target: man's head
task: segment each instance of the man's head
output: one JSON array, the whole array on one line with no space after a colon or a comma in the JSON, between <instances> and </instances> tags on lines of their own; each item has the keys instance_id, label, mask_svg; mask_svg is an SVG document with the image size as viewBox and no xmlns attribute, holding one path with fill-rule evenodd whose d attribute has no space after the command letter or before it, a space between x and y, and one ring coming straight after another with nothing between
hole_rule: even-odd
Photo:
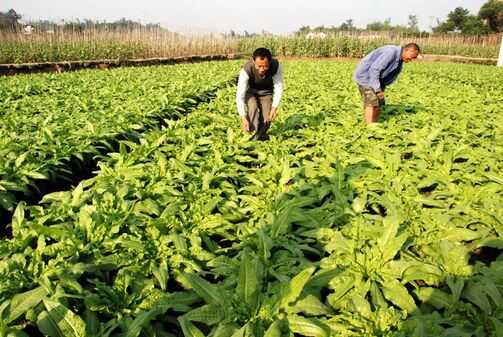
<instances>
[{"instance_id":1,"label":"man's head","mask_svg":"<svg viewBox=\"0 0 503 337\"><path fill-rule=\"evenodd\" d=\"M403 47L402 54L402 58L403 62L409 62L418 58L420 54L420 47L415 43L409 43Z\"/></svg>"},{"instance_id":2,"label":"man's head","mask_svg":"<svg viewBox=\"0 0 503 337\"><path fill-rule=\"evenodd\" d=\"M254 52L252 56L255 67L260 76L265 76L270 66L272 59L272 55L270 51L268 49L264 48L259 48L254 51Z\"/></svg>"}]
</instances>

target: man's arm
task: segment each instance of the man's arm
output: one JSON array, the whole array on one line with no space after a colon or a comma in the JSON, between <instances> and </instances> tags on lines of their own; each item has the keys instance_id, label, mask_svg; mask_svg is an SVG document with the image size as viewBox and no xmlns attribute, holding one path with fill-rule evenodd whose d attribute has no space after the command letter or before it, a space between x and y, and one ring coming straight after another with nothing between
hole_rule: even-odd
<instances>
[{"instance_id":1,"label":"man's arm","mask_svg":"<svg viewBox=\"0 0 503 337\"><path fill-rule=\"evenodd\" d=\"M277 110L280 104L283 93L283 86L284 88L283 79L283 73L281 65L279 65L276 73L273 77L274 88L273 97L272 107L270 115L270 119L272 122L275 118L277 113Z\"/></svg>"},{"instance_id":2,"label":"man's arm","mask_svg":"<svg viewBox=\"0 0 503 337\"><path fill-rule=\"evenodd\" d=\"M246 93L248 89L248 85L249 77L245 70L243 68L240 72L238 81L236 97L236 101L238 113L241 118L243 126L243 130L246 132L249 132L249 125L248 120L246 117Z\"/></svg>"},{"instance_id":3,"label":"man's arm","mask_svg":"<svg viewBox=\"0 0 503 337\"><path fill-rule=\"evenodd\" d=\"M394 60L393 58L393 54L383 54L375 60L372 64L369 69L369 84L372 89L377 93L382 92L384 88L381 88L380 77L382 71L386 69Z\"/></svg>"},{"instance_id":4,"label":"man's arm","mask_svg":"<svg viewBox=\"0 0 503 337\"><path fill-rule=\"evenodd\" d=\"M237 88L236 99L237 108L238 112L241 117L246 116L246 103L245 101L246 93L248 89L248 85L249 77L245 70L243 68L240 72L238 82Z\"/></svg>"}]
</instances>

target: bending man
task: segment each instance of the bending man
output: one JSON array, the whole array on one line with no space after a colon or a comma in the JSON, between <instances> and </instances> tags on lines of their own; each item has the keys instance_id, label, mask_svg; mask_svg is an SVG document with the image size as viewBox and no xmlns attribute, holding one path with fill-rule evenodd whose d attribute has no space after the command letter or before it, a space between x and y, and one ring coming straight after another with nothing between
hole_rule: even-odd
<instances>
[{"instance_id":1,"label":"bending man","mask_svg":"<svg viewBox=\"0 0 503 337\"><path fill-rule=\"evenodd\" d=\"M271 122L275 119L282 95L283 91L283 78L282 69L278 61L272 58L271 52L265 48L260 48L255 50L250 61L247 62L241 70L239 76L236 98L238 112L242 121L242 127L245 132L256 132L251 139L260 140L266 140L269 138L267 134Z\"/></svg>"},{"instance_id":2,"label":"bending man","mask_svg":"<svg viewBox=\"0 0 503 337\"><path fill-rule=\"evenodd\" d=\"M380 114L380 109L385 103L385 88L396 80L402 69L403 64L418 58L420 51L419 45L413 43L409 43L403 47L391 45L384 46L377 49L372 52L363 59L358 66L354 74L354 79L357 83L363 101L364 109L364 119L367 124L377 122Z\"/></svg>"}]
</instances>

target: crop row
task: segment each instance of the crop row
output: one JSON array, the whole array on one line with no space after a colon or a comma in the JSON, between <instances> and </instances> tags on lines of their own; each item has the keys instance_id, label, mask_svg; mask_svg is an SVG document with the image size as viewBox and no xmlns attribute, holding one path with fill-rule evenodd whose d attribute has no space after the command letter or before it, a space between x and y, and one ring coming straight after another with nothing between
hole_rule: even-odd
<instances>
[{"instance_id":1,"label":"crop row","mask_svg":"<svg viewBox=\"0 0 503 337\"><path fill-rule=\"evenodd\" d=\"M130 139L138 138L138 134L152 126L162 123L164 119L179 117L184 111L233 79L238 68L237 62L223 63L204 63L200 64L113 70L100 73L89 71L57 75L21 76L0 79L0 115L2 119L0 130L0 208L11 210L19 199L37 194L37 181L45 180L54 185L56 180L66 179L72 181L72 176L80 173L67 169L73 165L77 169L92 157L113 149L113 143L117 138Z\"/></svg>"},{"instance_id":2,"label":"crop row","mask_svg":"<svg viewBox=\"0 0 503 337\"><path fill-rule=\"evenodd\" d=\"M249 336L498 336L503 320L502 259L481 253L502 248L503 166L502 117L499 111L503 86L501 73L485 67L438 64L408 65L398 84L389 90L381 125L366 127L362 122L360 101L351 78L354 62L284 62L287 89L279 118L273 125L270 142L258 143L241 134L234 104L234 87L220 90L215 99L184 117L142 137L139 143L122 142L119 151L103 158L98 174L70 191L50 194L37 206L18 205L11 225L14 238L0 243L0 309L3 332L67 336L203 336L222 337Z\"/></svg>"},{"instance_id":3,"label":"crop row","mask_svg":"<svg viewBox=\"0 0 503 337\"><path fill-rule=\"evenodd\" d=\"M455 55L471 57L497 58L501 39L500 35L469 37L456 35L398 36L391 34L371 35L345 32L335 35L330 34L327 38L308 39L304 36L261 36L241 38L222 37L210 35L192 36L181 36L176 34L156 31L130 30L118 32L107 32L99 30L80 32L62 32L58 31L53 34L39 33L29 35L18 33L0 33L0 63L52 62L112 59L138 59L195 55L218 55L234 53L252 53L257 46L265 46L275 51L276 55L288 56L333 57L361 57L380 45L387 44L402 44L413 41L418 42L427 54Z\"/></svg>"},{"instance_id":4,"label":"crop row","mask_svg":"<svg viewBox=\"0 0 503 337\"><path fill-rule=\"evenodd\" d=\"M498 42L489 44L479 43L466 43L446 38L413 38L368 37L336 36L330 35L326 38L307 39L302 37L258 37L239 40L238 48L242 52L252 53L255 46L259 45L264 46L272 50L274 55L301 57L350 57L359 58L363 57L375 49L386 44L404 45L406 43L413 41L418 43L425 54L446 55L452 55L481 58L497 58L499 50L499 46Z\"/></svg>"}]
</instances>

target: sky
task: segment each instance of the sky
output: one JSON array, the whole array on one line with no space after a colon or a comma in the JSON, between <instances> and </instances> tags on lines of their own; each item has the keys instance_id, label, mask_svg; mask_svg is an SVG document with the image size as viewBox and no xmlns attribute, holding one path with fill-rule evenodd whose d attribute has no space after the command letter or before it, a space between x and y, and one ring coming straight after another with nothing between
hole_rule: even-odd
<instances>
[{"instance_id":1,"label":"sky","mask_svg":"<svg viewBox=\"0 0 503 337\"><path fill-rule=\"evenodd\" d=\"M436 24L436 19L444 20L449 12L459 6L466 8L475 15L486 0L348 0L272 0L266 1L222 0L178 0L174 1L164 0L40 0L0 0L0 12L13 8L27 20L47 19L56 20L87 19L113 21L124 17L145 23L158 23L167 28L175 31L196 32L228 32L232 30L239 32L258 32L265 31L278 34L290 33L305 25L316 26L338 26L349 18L353 19L355 26L364 28L367 23L391 19L392 24L407 24L408 15L412 14L417 15L421 30L427 30Z\"/></svg>"}]
</instances>

